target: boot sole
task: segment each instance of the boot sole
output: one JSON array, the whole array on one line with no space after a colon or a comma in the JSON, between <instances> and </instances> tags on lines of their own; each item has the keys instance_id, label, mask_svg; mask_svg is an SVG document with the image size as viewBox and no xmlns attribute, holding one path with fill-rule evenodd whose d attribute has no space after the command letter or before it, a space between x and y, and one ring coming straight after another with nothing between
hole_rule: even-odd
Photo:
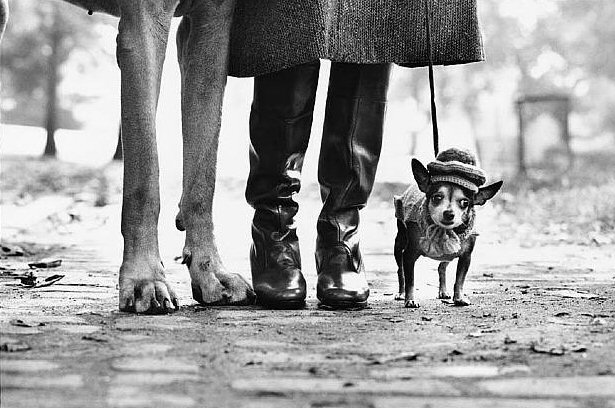
<instances>
[{"instance_id":1,"label":"boot sole","mask_svg":"<svg viewBox=\"0 0 615 408\"><path fill-rule=\"evenodd\" d=\"M367 307L368 303L367 301L360 302L348 301L340 301L324 300L320 300L318 307L322 309L329 310L359 310L363 309Z\"/></svg>"},{"instance_id":2,"label":"boot sole","mask_svg":"<svg viewBox=\"0 0 615 408\"><path fill-rule=\"evenodd\" d=\"M300 309L304 308L306 304L305 300L283 301L259 301L257 297L256 305L269 309L282 310L293 310Z\"/></svg>"}]
</instances>

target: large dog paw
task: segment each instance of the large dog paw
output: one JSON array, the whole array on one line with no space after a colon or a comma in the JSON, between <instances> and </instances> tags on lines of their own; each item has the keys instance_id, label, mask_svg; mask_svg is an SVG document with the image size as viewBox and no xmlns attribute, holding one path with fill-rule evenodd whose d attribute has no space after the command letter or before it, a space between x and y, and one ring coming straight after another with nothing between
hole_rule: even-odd
<instances>
[{"instance_id":1,"label":"large dog paw","mask_svg":"<svg viewBox=\"0 0 615 408\"><path fill-rule=\"evenodd\" d=\"M159 260L149 259L145 259L125 260L120 268L119 287L119 310L127 312L136 313L159 314L164 314L172 312L179 308L179 302L172 288L166 281L162 264Z\"/></svg>"},{"instance_id":2,"label":"large dog paw","mask_svg":"<svg viewBox=\"0 0 615 408\"><path fill-rule=\"evenodd\" d=\"M451 297L447 292L446 290L439 290L439 292L437 298L438 299L451 299Z\"/></svg>"},{"instance_id":3,"label":"large dog paw","mask_svg":"<svg viewBox=\"0 0 615 408\"><path fill-rule=\"evenodd\" d=\"M453 300L455 306L468 306L472 304L468 301L466 297L462 296L460 297L455 297Z\"/></svg>"},{"instance_id":4,"label":"large dog paw","mask_svg":"<svg viewBox=\"0 0 615 408\"><path fill-rule=\"evenodd\" d=\"M413 300L406 300L404 305L406 309L407 308L419 308L420 306L420 305L417 301Z\"/></svg>"},{"instance_id":5,"label":"large dog paw","mask_svg":"<svg viewBox=\"0 0 615 408\"><path fill-rule=\"evenodd\" d=\"M394 300L400 301L405 299L405 297L404 293L399 293L395 295Z\"/></svg>"},{"instance_id":6,"label":"large dog paw","mask_svg":"<svg viewBox=\"0 0 615 408\"><path fill-rule=\"evenodd\" d=\"M196 254L188 250L184 250L184 263L186 263L190 272L193 297L196 301L204 305L215 305L219 306L230 305L249 305L255 302L256 296L250 284L240 275L226 272L217 255L209 256Z\"/></svg>"}]
</instances>

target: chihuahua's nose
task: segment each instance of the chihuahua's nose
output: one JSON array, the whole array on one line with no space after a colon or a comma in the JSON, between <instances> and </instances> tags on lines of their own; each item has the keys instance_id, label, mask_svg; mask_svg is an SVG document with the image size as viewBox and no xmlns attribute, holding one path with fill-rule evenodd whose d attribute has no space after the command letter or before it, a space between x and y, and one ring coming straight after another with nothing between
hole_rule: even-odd
<instances>
[{"instance_id":1,"label":"chihuahua's nose","mask_svg":"<svg viewBox=\"0 0 615 408\"><path fill-rule=\"evenodd\" d=\"M443 213L443 219L446 221L452 221L454 218L454 212L451 210L445 210Z\"/></svg>"}]
</instances>

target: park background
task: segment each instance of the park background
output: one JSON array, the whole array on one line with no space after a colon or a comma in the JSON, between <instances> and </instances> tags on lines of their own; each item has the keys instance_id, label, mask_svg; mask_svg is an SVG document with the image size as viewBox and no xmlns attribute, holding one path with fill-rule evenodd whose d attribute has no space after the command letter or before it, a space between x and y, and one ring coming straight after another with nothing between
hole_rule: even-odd
<instances>
[{"instance_id":1,"label":"park background","mask_svg":"<svg viewBox=\"0 0 615 408\"><path fill-rule=\"evenodd\" d=\"M11 15L0 49L0 402L3 407L143 407L160 406L385 408L413 406L594 408L615 406L615 210L615 3L611 0L478 0L487 61L463 66L435 67L442 147L461 146L476 151L491 180L504 179L503 191L478 212L476 227L480 234L465 287L472 305L461 309L437 300L437 262L421 258L417 263L416 287L421 309L409 310L393 300L398 285L392 247L396 229L392 200L411 181L410 160L413 155L426 162L432 159L427 70L395 67L391 83L382 157L372 198L362 213L361 243L370 289L370 307L360 312L321 310L315 298L314 227L321 206L316 175L329 63L323 63L311 141L305 164L297 225L308 292L307 308L295 311L268 310L254 306L238 308L201 307L192 300L188 273L180 261L184 235L175 229L174 219L181 190L181 149L179 81L174 38L170 36L157 121L161 185L160 246L167 276L183 305L180 311L168 316L139 316L118 312L116 284L122 251L120 228L122 160L112 160L118 151L119 105L119 71L115 62L116 20L72 7L59 1L9 0ZM243 196L248 169L248 124L252 79L229 78L223 111L214 213L217 242L227 268L248 278L251 211ZM56 268L30 268L28 262L41 261ZM455 271L449 266L449 288Z\"/></svg>"}]
</instances>

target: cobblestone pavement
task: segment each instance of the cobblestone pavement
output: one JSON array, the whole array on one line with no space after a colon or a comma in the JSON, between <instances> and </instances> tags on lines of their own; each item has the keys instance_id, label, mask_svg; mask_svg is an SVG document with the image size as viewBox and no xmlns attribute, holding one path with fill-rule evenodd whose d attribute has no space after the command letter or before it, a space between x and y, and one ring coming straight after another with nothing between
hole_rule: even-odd
<instances>
[{"instance_id":1,"label":"cobblestone pavement","mask_svg":"<svg viewBox=\"0 0 615 408\"><path fill-rule=\"evenodd\" d=\"M165 316L132 315L118 312L116 283L121 251L118 203L96 209L72 200L2 207L3 242L20 242L31 254L0 259L1 407L437 407L615 407L615 296L613 247L554 246L533 248L511 244L490 227L494 215L487 209L480 215L483 228L467 283L472 306L461 308L436 300L436 262L418 262L420 309L410 310L393 300L396 278L392 249L394 223L389 203L374 203L363 214L363 246L372 292L369 309L361 311L329 311L316 308L312 226L319 208L314 197L306 195L298 223L309 290L308 308L297 311L273 311L254 307L230 308L197 306L190 298L188 271L173 258L181 253L181 234L172 229L173 205L163 205L160 233L165 266L183 304L181 311ZM217 199L218 240L228 267L248 277L249 210L238 195L219 189ZM58 268L32 270L40 278L62 273L65 277L49 287L27 288L15 277L28 271L27 262L45 256L63 260Z\"/></svg>"}]
</instances>

